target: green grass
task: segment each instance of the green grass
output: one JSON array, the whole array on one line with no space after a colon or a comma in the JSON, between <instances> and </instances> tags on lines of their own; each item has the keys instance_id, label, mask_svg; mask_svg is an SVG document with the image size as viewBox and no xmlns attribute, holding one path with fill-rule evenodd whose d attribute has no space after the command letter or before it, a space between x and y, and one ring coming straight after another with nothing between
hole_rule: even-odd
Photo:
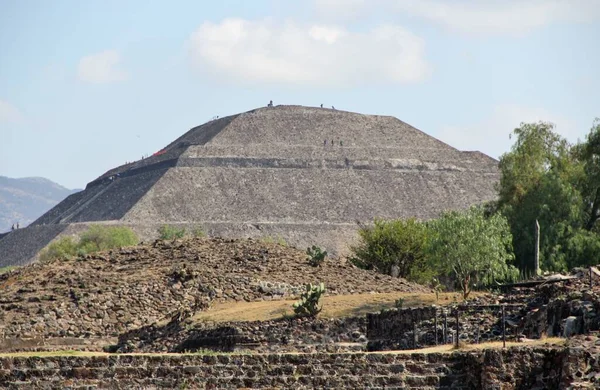
<instances>
[{"instance_id":1,"label":"green grass","mask_svg":"<svg viewBox=\"0 0 600 390\"><path fill-rule=\"evenodd\" d=\"M283 246L288 246L288 244L283 237L279 236L274 236L276 237L270 236L265 236L258 239L262 242L266 244L277 244Z\"/></svg>"},{"instance_id":2,"label":"green grass","mask_svg":"<svg viewBox=\"0 0 600 390\"><path fill-rule=\"evenodd\" d=\"M0 270L0 275L4 274L18 268L18 266L7 266L5 267L1 267Z\"/></svg>"}]
</instances>

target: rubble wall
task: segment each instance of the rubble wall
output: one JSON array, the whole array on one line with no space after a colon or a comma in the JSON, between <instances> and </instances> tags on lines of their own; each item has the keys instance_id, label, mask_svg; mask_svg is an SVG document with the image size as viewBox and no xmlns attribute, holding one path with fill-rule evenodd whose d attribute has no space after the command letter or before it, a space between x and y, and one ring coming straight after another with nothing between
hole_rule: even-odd
<instances>
[{"instance_id":1,"label":"rubble wall","mask_svg":"<svg viewBox=\"0 0 600 390\"><path fill-rule=\"evenodd\" d=\"M321 353L314 354L212 355L131 355L35 357L1 357L0 384L3 388L59 387L95 386L100 389L107 388L241 388L383 388L492 389L544 388L559 389L560 369L565 353L559 350L522 348L499 351L411 354L389 353L382 354L356 353L331 354Z\"/></svg>"}]
</instances>

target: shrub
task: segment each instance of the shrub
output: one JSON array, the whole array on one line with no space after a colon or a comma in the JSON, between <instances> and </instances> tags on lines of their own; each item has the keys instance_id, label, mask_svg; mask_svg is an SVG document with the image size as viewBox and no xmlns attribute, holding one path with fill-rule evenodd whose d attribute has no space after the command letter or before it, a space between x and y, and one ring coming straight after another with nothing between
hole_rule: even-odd
<instances>
[{"instance_id":1,"label":"shrub","mask_svg":"<svg viewBox=\"0 0 600 390\"><path fill-rule=\"evenodd\" d=\"M310 265L314 267L319 266L323 263L327 255L327 251L323 251L320 247L314 245L311 247L307 248L306 252L308 256L308 261Z\"/></svg>"},{"instance_id":2,"label":"shrub","mask_svg":"<svg viewBox=\"0 0 600 390\"><path fill-rule=\"evenodd\" d=\"M78 249L81 254L92 253L109 249L135 245L138 243L138 237L130 228L126 227L112 226L92 225L88 230L81 234L80 240L78 244Z\"/></svg>"},{"instance_id":3,"label":"shrub","mask_svg":"<svg viewBox=\"0 0 600 390\"><path fill-rule=\"evenodd\" d=\"M202 227L199 226L195 226L192 231L192 236L198 238L207 236L206 235L206 234Z\"/></svg>"},{"instance_id":4,"label":"shrub","mask_svg":"<svg viewBox=\"0 0 600 390\"><path fill-rule=\"evenodd\" d=\"M7 266L5 267L1 267L0 270L0 275L7 273L18 268L18 266Z\"/></svg>"},{"instance_id":5,"label":"shrub","mask_svg":"<svg viewBox=\"0 0 600 390\"><path fill-rule=\"evenodd\" d=\"M385 274L404 277L420 278L425 263L424 248L427 236L427 229L425 224L413 218L405 220L375 220L373 227L364 227L359 230L359 245L351 248L353 255L350 261L361 269L375 269Z\"/></svg>"},{"instance_id":6,"label":"shrub","mask_svg":"<svg viewBox=\"0 0 600 390\"><path fill-rule=\"evenodd\" d=\"M178 228L174 226L170 225L162 225L158 230L160 239L165 240L169 240L180 239L184 237L186 232L186 228Z\"/></svg>"},{"instance_id":7,"label":"shrub","mask_svg":"<svg viewBox=\"0 0 600 390\"><path fill-rule=\"evenodd\" d=\"M77 255L77 242L74 237L70 236L64 236L53 242L49 244L46 248L41 251L40 256L40 261L47 261L59 258L64 259L69 259Z\"/></svg>"},{"instance_id":8,"label":"shrub","mask_svg":"<svg viewBox=\"0 0 600 390\"><path fill-rule=\"evenodd\" d=\"M313 285L312 283L305 286L306 290L305 292L301 294L300 300L293 305L294 311L297 317L314 317L322 310L322 306L319 306L320 299L326 290L325 286L322 282L318 285Z\"/></svg>"},{"instance_id":9,"label":"shrub","mask_svg":"<svg viewBox=\"0 0 600 390\"><path fill-rule=\"evenodd\" d=\"M71 236L65 236L49 244L40 254L40 261L46 261L56 259L69 259L79 255L83 255L126 246L136 245L138 241L136 234L128 227L92 225L86 231L82 233L79 240Z\"/></svg>"}]
</instances>

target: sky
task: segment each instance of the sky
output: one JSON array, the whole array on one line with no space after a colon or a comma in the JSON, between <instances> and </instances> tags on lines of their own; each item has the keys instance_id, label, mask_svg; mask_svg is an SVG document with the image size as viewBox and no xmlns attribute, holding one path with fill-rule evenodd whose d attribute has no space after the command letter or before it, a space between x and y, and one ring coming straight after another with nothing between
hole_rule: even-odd
<instances>
[{"instance_id":1,"label":"sky","mask_svg":"<svg viewBox=\"0 0 600 390\"><path fill-rule=\"evenodd\" d=\"M522 122L547 121L556 124L556 131L572 142L584 139L596 117L600 117L600 0L483 0L477 1L407 0L224 0L218 1L86 0L0 0L0 175L12 177L42 176L69 188L81 188L111 168L159 150L189 129L211 119L257 108L273 100L275 104L323 105L360 113L392 115L461 150L479 150L496 158L511 148L510 132Z\"/></svg>"}]
</instances>

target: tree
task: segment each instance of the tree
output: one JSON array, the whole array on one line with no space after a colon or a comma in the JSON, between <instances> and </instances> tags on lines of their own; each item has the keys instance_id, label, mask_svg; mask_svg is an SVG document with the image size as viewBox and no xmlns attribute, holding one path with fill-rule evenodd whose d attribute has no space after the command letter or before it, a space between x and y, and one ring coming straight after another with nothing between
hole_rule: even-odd
<instances>
[{"instance_id":1,"label":"tree","mask_svg":"<svg viewBox=\"0 0 600 390\"><path fill-rule=\"evenodd\" d=\"M574 152L575 156L580 160L583 165L583 175L579 187L582 195L585 218L585 223L584 228L591 232L597 225L598 220L600 220L600 118L596 118L591 129L586 138L586 142L576 145Z\"/></svg>"},{"instance_id":2,"label":"tree","mask_svg":"<svg viewBox=\"0 0 600 390\"><path fill-rule=\"evenodd\" d=\"M502 174L499 187L499 206L518 204L529 191L537 186L545 174L550 171L563 172L569 161L569 145L567 141L554 132L554 125L546 122L528 124L524 123L512 133L516 138L510 152L501 156L499 165Z\"/></svg>"},{"instance_id":3,"label":"tree","mask_svg":"<svg viewBox=\"0 0 600 390\"><path fill-rule=\"evenodd\" d=\"M599 245L594 241L600 239L599 234L587 234L597 228L597 222L600 216L600 123L596 120L585 142L573 146L554 131L554 125L543 122L522 125L512 133L517 137L510 152L503 155L500 160L501 176L497 209L508 219L513 236L513 246L521 270L531 270L533 266L535 221L538 220L541 228L540 253L541 267L546 270L563 271L571 267L590 263Z\"/></svg>"},{"instance_id":4,"label":"tree","mask_svg":"<svg viewBox=\"0 0 600 390\"><path fill-rule=\"evenodd\" d=\"M373 226L364 227L359 230L359 244L352 248L353 254L352 262L361 268L368 269L375 269L383 273L391 275L395 269L398 276L405 277L416 276L418 272L417 268L424 263L424 255L423 251L427 233L427 229L424 223L412 218L404 220L399 219L387 221L381 220L375 220Z\"/></svg>"},{"instance_id":5,"label":"tree","mask_svg":"<svg viewBox=\"0 0 600 390\"><path fill-rule=\"evenodd\" d=\"M486 279L489 281L513 278L519 272L509 263L513 260L512 247L512 238L509 226L505 218L498 213L486 218L483 207L473 207L465 212L452 211L444 213L440 218L429 223L429 233L425 249L428 263L440 274L451 275L462 290L465 300L469 295L475 282Z\"/></svg>"}]
</instances>

